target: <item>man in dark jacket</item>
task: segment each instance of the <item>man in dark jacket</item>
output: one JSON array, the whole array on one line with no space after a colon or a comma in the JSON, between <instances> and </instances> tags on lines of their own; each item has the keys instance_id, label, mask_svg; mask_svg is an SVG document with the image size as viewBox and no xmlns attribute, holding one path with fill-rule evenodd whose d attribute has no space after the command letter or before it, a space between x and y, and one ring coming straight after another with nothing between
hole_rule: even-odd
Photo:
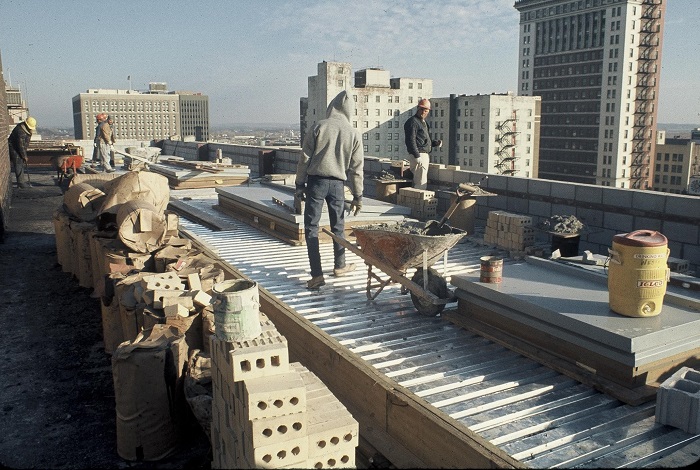
<instances>
[{"instance_id":1,"label":"man in dark jacket","mask_svg":"<svg viewBox=\"0 0 700 470\"><path fill-rule=\"evenodd\" d=\"M32 117L28 117L25 121L15 126L8 139L9 153L10 160L16 176L18 188L27 188L31 187L26 169L28 161L27 151L32 134L36 127L36 120Z\"/></svg>"},{"instance_id":2,"label":"man in dark jacket","mask_svg":"<svg viewBox=\"0 0 700 470\"><path fill-rule=\"evenodd\" d=\"M421 99L418 104L416 114L407 120L404 125L405 141L408 152L410 156L410 167L413 174L413 187L419 189L427 189L428 173L428 169L430 161L429 157L432 147L439 147L443 144L441 140L432 140L430 135L429 128L425 120L431 110L431 105L429 99Z\"/></svg>"},{"instance_id":3,"label":"man in dark jacket","mask_svg":"<svg viewBox=\"0 0 700 470\"><path fill-rule=\"evenodd\" d=\"M327 205L331 231L336 236L344 238L345 184L346 180L353 196L351 208L357 215L362 207L364 157L361 137L350 121L354 108L353 99L343 90L332 100L327 109L326 118L316 123L305 138L297 168L295 184L297 189L296 194L301 200L305 200L304 217L305 238L311 271L311 278L307 283L307 289L317 289L325 284L321 261L318 234L324 201ZM355 264L345 264L345 248L334 240L334 276L344 276L355 269Z\"/></svg>"}]
</instances>

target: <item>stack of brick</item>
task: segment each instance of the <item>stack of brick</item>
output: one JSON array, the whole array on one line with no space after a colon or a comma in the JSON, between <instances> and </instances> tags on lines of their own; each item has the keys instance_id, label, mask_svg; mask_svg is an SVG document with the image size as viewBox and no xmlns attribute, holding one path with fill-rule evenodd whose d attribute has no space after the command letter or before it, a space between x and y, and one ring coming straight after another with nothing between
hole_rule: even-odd
<instances>
[{"instance_id":1,"label":"stack of brick","mask_svg":"<svg viewBox=\"0 0 700 470\"><path fill-rule=\"evenodd\" d=\"M657 392L657 397L655 413L655 420L661 424L673 426L691 434L700 434L700 371L686 367L682 367L662 383Z\"/></svg>"},{"instance_id":2,"label":"stack of brick","mask_svg":"<svg viewBox=\"0 0 700 470\"><path fill-rule=\"evenodd\" d=\"M431 219L436 217L438 200L434 191L430 191L408 187L406 188L400 188L397 200L397 204L411 209L411 217L418 219Z\"/></svg>"},{"instance_id":3,"label":"stack of brick","mask_svg":"<svg viewBox=\"0 0 700 470\"><path fill-rule=\"evenodd\" d=\"M261 312L262 333L255 339L228 342L211 335L211 362L213 392L211 436L213 457L212 468L353 468L355 464L355 449L358 443L359 425L345 408L315 375L298 363L290 363L286 340Z\"/></svg>"},{"instance_id":4,"label":"stack of brick","mask_svg":"<svg viewBox=\"0 0 700 470\"><path fill-rule=\"evenodd\" d=\"M504 249L521 252L526 250L526 248L534 245L534 230L531 217L502 211L489 211L484 236L484 242L487 244L492 244Z\"/></svg>"}]
</instances>

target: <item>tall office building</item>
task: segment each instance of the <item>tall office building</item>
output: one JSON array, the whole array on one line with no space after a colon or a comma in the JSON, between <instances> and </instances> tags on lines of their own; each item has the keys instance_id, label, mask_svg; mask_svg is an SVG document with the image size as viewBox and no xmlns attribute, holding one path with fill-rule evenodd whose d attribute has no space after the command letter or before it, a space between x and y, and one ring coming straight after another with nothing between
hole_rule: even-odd
<instances>
[{"instance_id":1,"label":"tall office building","mask_svg":"<svg viewBox=\"0 0 700 470\"><path fill-rule=\"evenodd\" d=\"M538 165L540 130L540 96L515 96L512 92L499 94L455 95L445 98L431 98L432 109L426 121L430 126L434 137L443 141L442 148L434 150L431 154L431 161L435 163L455 165L466 170L495 174L503 174L534 178L538 177Z\"/></svg>"},{"instance_id":2,"label":"tall office building","mask_svg":"<svg viewBox=\"0 0 700 470\"><path fill-rule=\"evenodd\" d=\"M327 105L340 92L345 90L355 99L355 115L351 118L352 125L362 134L364 154L396 160L403 159L407 157L404 139L403 124L415 111L418 101L432 96L433 80L422 78L390 78L389 72L377 67L366 68L355 72L354 81L350 62L323 62L317 65L317 75L308 78L308 97L300 99L300 126L303 140L306 133L315 122L326 117Z\"/></svg>"},{"instance_id":3,"label":"tall office building","mask_svg":"<svg viewBox=\"0 0 700 470\"><path fill-rule=\"evenodd\" d=\"M679 194L689 194L700 195L700 142L691 139L677 137L667 138L665 131L658 131L656 150L653 167L653 190Z\"/></svg>"},{"instance_id":4,"label":"tall office building","mask_svg":"<svg viewBox=\"0 0 700 470\"><path fill-rule=\"evenodd\" d=\"M515 7L520 13L519 68L519 94L542 96L542 111L539 177L549 179L627 188L648 189L651 185L651 159L655 152L656 120L665 0L516 0Z\"/></svg>"},{"instance_id":5,"label":"tall office building","mask_svg":"<svg viewBox=\"0 0 700 470\"><path fill-rule=\"evenodd\" d=\"M113 118L116 139L159 140L175 136L193 135L197 140L206 141L209 135L208 97L199 93L187 92L167 92L167 84L161 82L151 82L147 92L131 90L105 89L90 89L73 97L74 134L76 139L93 140L95 132L97 115L104 112Z\"/></svg>"}]
</instances>

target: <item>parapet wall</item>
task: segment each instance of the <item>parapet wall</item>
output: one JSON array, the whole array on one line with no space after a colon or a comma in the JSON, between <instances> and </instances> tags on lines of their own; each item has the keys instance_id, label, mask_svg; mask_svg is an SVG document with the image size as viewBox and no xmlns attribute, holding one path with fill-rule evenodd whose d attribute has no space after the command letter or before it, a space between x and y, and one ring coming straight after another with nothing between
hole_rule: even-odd
<instances>
[{"instance_id":1,"label":"parapet wall","mask_svg":"<svg viewBox=\"0 0 700 470\"><path fill-rule=\"evenodd\" d=\"M574 215L587 226L581 237L580 249L607 256L614 235L643 229L659 231L668 238L671 257L689 261L690 274L697 273L700 268L700 197L545 180L464 171L454 166L431 164L429 171L429 185L439 198L438 215L444 214L457 185L463 182L477 183L497 196L481 197L476 200L475 227L485 227L489 211L500 210L531 216L535 225L553 215ZM163 141L163 153L188 158L197 153L202 161L215 159L217 149L221 149L224 157L230 157L234 163L249 165L252 179L270 173L295 173L300 149L248 146L213 143ZM365 156L365 197L376 197L376 185L374 181L384 171L390 171L392 160ZM536 241L546 241L549 235L538 231Z\"/></svg>"}]
</instances>

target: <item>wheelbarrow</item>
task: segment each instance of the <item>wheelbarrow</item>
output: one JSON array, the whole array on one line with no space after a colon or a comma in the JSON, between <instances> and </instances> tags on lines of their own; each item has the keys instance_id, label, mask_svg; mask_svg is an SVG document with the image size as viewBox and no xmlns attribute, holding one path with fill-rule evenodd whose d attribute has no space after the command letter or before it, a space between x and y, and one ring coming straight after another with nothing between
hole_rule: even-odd
<instances>
[{"instance_id":1,"label":"wheelbarrow","mask_svg":"<svg viewBox=\"0 0 700 470\"><path fill-rule=\"evenodd\" d=\"M446 304L454 300L453 293L448 289L446 281L432 266L438 259L444 256L446 263L447 251L460 241L467 233L463 230L449 227L449 233L428 236L426 224L419 222L399 222L391 224L378 224L353 228L356 239L356 245L335 235L327 229L323 229L332 239L362 258L368 267L368 275L366 291L368 300L374 300L385 287L393 283L401 284L403 294L410 291L412 302L419 313L428 316L435 316L443 310ZM384 279L372 270L374 265L390 278ZM411 279L407 278L407 271L412 268L417 268Z\"/></svg>"}]
</instances>

